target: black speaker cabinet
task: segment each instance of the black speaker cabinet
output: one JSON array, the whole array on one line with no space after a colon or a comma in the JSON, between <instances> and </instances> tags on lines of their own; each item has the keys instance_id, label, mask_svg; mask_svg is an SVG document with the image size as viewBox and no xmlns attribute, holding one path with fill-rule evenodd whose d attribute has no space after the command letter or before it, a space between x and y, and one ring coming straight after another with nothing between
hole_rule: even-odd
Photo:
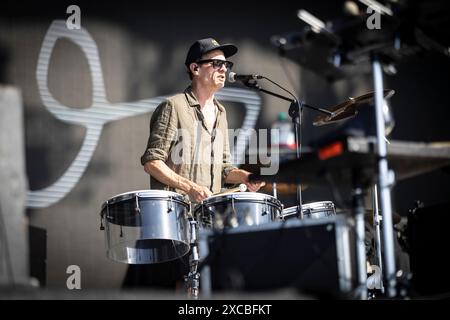
<instances>
[{"instance_id":1,"label":"black speaker cabinet","mask_svg":"<svg viewBox=\"0 0 450 320\"><path fill-rule=\"evenodd\" d=\"M46 287L47 277L46 273L47 265L46 261L47 257L47 234L45 229L40 228L32 226L29 226L29 256L30 272L30 276L38 280L41 287Z\"/></svg>"},{"instance_id":2,"label":"black speaker cabinet","mask_svg":"<svg viewBox=\"0 0 450 320\"><path fill-rule=\"evenodd\" d=\"M409 241L410 266L413 277L412 283L415 290L422 295L430 295L446 293L450 292L450 278L448 274L447 262L450 256L449 244L450 210L450 203L443 203L424 207L416 210L408 215L408 224L407 233Z\"/></svg>"},{"instance_id":3,"label":"black speaker cabinet","mask_svg":"<svg viewBox=\"0 0 450 320\"><path fill-rule=\"evenodd\" d=\"M201 274L200 283L201 291L206 295L216 291L263 291L287 288L294 288L306 293L337 295L348 292L353 287L354 276L351 260L353 249L350 245L350 233L344 216L336 216L319 219L291 219L284 222L276 222L255 226L247 226L225 229L221 231L199 230L199 249L201 261Z\"/></svg>"}]
</instances>

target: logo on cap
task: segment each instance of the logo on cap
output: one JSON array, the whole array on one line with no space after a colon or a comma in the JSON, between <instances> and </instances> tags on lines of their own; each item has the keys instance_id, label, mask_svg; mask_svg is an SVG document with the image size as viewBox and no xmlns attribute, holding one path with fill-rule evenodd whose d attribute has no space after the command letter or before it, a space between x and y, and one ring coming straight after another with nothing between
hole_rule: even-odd
<instances>
[{"instance_id":1,"label":"logo on cap","mask_svg":"<svg viewBox=\"0 0 450 320\"><path fill-rule=\"evenodd\" d=\"M214 44L212 45L219 46L219 43L215 40L213 38L211 42Z\"/></svg>"}]
</instances>

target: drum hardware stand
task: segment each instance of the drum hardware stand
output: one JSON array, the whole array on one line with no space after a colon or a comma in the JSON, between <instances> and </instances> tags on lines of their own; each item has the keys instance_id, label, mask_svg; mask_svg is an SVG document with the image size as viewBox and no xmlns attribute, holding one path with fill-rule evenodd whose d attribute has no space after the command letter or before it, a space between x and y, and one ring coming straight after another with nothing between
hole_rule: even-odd
<instances>
[{"instance_id":1,"label":"drum hardware stand","mask_svg":"<svg viewBox=\"0 0 450 320\"><path fill-rule=\"evenodd\" d=\"M374 80L375 104L377 136L376 154L377 156L376 180L380 191L380 198L383 227L384 258L385 262L383 272L386 283L388 297L396 297L396 292L395 259L393 241L392 207L390 189L394 182L394 173L388 169L387 156L387 146L385 138L385 125L383 113L384 95L381 63L377 54L372 52L371 57ZM365 247L364 240L364 220L363 189L361 185L358 185L358 174L354 171L353 204L353 212L356 224L355 228L356 236L356 251L358 282L358 287L357 294L360 299L367 299L367 288L366 283L367 279Z\"/></svg>"},{"instance_id":2,"label":"drum hardware stand","mask_svg":"<svg viewBox=\"0 0 450 320\"><path fill-rule=\"evenodd\" d=\"M295 134L296 154L296 158L300 160L301 154L301 120L303 108L308 108L317 111L321 112L330 116L334 116L333 112L320 108L308 105L303 102L299 102L296 96L289 91L270 79L264 76L259 76L259 78L267 80L281 89L290 94L294 98L289 98L273 92L268 90L262 89L259 85L256 79L251 79L244 82L247 87L255 89L259 91L287 101L291 102L288 113L291 118L294 125ZM303 219L302 202L302 189L301 184L298 184L297 189L297 200L298 208L297 213L301 219ZM276 186L273 186L274 190L274 194L276 194L275 190Z\"/></svg>"},{"instance_id":3,"label":"drum hardware stand","mask_svg":"<svg viewBox=\"0 0 450 320\"><path fill-rule=\"evenodd\" d=\"M272 185L273 191L273 197L277 199L277 184L275 181Z\"/></svg>"},{"instance_id":4,"label":"drum hardware stand","mask_svg":"<svg viewBox=\"0 0 450 320\"><path fill-rule=\"evenodd\" d=\"M366 256L364 239L365 237L364 208L364 197L363 190L364 190L358 181L359 177L357 170L354 170L353 175L353 180L352 199L354 223L356 242L356 260L357 282L356 297L363 300L367 300L367 279Z\"/></svg>"},{"instance_id":5,"label":"drum hardware stand","mask_svg":"<svg viewBox=\"0 0 450 320\"><path fill-rule=\"evenodd\" d=\"M320 38L315 42L306 40L311 27L301 34L300 44L296 43L300 36L281 38L277 37L274 41L282 53L291 46L297 47L301 46L314 48L315 43L321 45L322 52L324 42L322 38L327 39L327 49L337 52L341 51L338 57L334 54L333 58L345 57L347 61L334 63L334 67L338 68L346 62L356 66L361 62L370 61L372 69L375 97L376 131L377 142L376 147L377 164L374 176L378 186L382 223L381 233L383 248L383 279L385 283L386 292L388 297L393 297L397 296L396 281L396 270L394 250L394 235L392 213L392 206L390 188L395 184L395 174L388 169L387 154L387 147L385 137L385 123L383 117L383 74L380 58L396 60L423 51L435 51L450 57L450 52L448 46L428 35L422 30L420 20L425 16L411 15L410 7L391 4L395 12L373 1L359 1L372 9L376 7L389 10L376 10L379 14L390 16L386 22L380 30L374 31L367 27L367 18L361 16L356 20L350 21L347 25L340 20L334 25L327 23L332 28L327 28L324 23L317 19L301 19L317 30L311 30L317 33L323 33L324 37ZM327 77L331 79L345 77L345 71L340 75L333 70ZM379 39L374 43L372 36L376 33ZM414 30L411 34L404 34L405 29ZM405 47L402 43L403 36L407 39ZM312 71L324 71L323 68L316 68ZM359 43L355 49L350 49L355 43ZM352 45L341 45L347 43L347 37ZM363 43L362 38L373 41ZM363 31L371 33L368 37ZM411 53L411 48L415 49Z\"/></svg>"},{"instance_id":6,"label":"drum hardware stand","mask_svg":"<svg viewBox=\"0 0 450 320\"><path fill-rule=\"evenodd\" d=\"M380 220L381 222L382 218L379 214L378 200L377 185L375 184L372 189L373 191L373 225L375 232L375 242L374 240L376 253L378 267L379 267L381 272L383 271L382 258L381 247L380 224ZM384 288L383 283L384 282L380 281L380 286L381 293L384 293Z\"/></svg>"},{"instance_id":7,"label":"drum hardware stand","mask_svg":"<svg viewBox=\"0 0 450 320\"><path fill-rule=\"evenodd\" d=\"M188 275L184 277L185 285L188 296L194 299L198 299L199 285L200 273L198 272L199 258L197 238L196 227L197 229L197 221L193 220L190 220L190 229L191 237L190 242L191 246L190 269Z\"/></svg>"}]
</instances>

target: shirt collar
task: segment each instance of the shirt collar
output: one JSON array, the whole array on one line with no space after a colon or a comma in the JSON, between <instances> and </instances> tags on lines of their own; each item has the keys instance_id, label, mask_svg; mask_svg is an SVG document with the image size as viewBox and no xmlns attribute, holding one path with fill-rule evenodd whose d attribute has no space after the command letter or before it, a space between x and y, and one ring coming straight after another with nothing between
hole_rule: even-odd
<instances>
[{"instance_id":1,"label":"shirt collar","mask_svg":"<svg viewBox=\"0 0 450 320\"><path fill-rule=\"evenodd\" d=\"M184 92L188 103L190 107L199 107L200 105L192 90L192 86L190 86L186 88ZM219 102L214 98L214 102L218 108L219 112L224 112L225 110L225 109L221 103Z\"/></svg>"}]
</instances>

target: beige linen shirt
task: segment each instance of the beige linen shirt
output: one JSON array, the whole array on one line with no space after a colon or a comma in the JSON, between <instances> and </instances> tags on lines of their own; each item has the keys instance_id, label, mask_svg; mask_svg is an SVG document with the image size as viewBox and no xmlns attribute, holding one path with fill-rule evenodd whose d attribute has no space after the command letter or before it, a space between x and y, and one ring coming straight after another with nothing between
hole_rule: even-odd
<instances>
[{"instance_id":1,"label":"beige linen shirt","mask_svg":"<svg viewBox=\"0 0 450 320\"><path fill-rule=\"evenodd\" d=\"M157 107L150 120L150 133L146 150L141 159L142 165L151 160L162 160L171 169L178 174L200 185L207 187L214 193L220 191L228 173L237 167L232 166L230 159L228 131L228 127L225 108L216 100L214 102L218 109L216 121L212 130L208 129L200 106L190 86L184 92L168 98ZM169 190L184 194L182 190L170 188L157 180L151 177L151 188Z\"/></svg>"}]
</instances>

